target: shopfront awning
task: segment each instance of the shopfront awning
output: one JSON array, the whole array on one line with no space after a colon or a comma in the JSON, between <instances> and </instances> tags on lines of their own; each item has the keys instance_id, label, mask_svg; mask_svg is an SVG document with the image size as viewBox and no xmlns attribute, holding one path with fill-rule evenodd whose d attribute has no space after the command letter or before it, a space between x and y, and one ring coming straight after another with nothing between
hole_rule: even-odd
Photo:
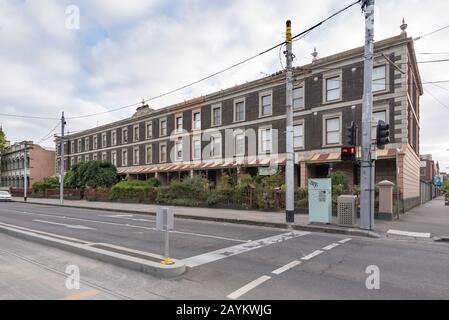
<instances>
[{"instance_id":1,"label":"shopfront awning","mask_svg":"<svg viewBox=\"0 0 449 320\"><path fill-rule=\"evenodd\" d=\"M315 153L311 155L308 157L304 157L303 160L307 163L322 163L337 162L341 161L341 153L333 152L329 152L331 153ZM388 148L390 149L378 150L377 151L377 158L380 159L388 159L395 158L396 154L396 149L392 148ZM357 156L357 160L361 160L361 156L359 150L358 149Z\"/></svg>"}]
</instances>

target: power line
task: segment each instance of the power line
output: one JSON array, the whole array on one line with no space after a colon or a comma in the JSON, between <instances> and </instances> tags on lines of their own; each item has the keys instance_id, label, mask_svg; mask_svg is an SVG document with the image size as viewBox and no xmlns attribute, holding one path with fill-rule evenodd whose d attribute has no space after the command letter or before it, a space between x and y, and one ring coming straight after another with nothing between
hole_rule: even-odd
<instances>
[{"instance_id":1,"label":"power line","mask_svg":"<svg viewBox=\"0 0 449 320\"><path fill-rule=\"evenodd\" d=\"M448 25L444 27L443 27L431 32L421 36L414 38L414 41L417 41L423 38L431 35L438 32L443 30L449 28L449 25Z\"/></svg>"},{"instance_id":2,"label":"power line","mask_svg":"<svg viewBox=\"0 0 449 320\"><path fill-rule=\"evenodd\" d=\"M424 91L427 93L442 106L449 110L449 106L444 103L434 95L428 90Z\"/></svg>"},{"instance_id":3,"label":"power line","mask_svg":"<svg viewBox=\"0 0 449 320\"><path fill-rule=\"evenodd\" d=\"M59 121L54 128L47 134L38 141L37 144L41 143L46 141L52 137L52 133L57 129L60 124Z\"/></svg>"},{"instance_id":4,"label":"power line","mask_svg":"<svg viewBox=\"0 0 449 320\"><path fill-rule=\"evenodd\" d=\"M237 67L252 60L269 52L285 44L285 40L259 53L216 72L210 75L204 77L198 80L166 92L156 96L145 99L144 98L144 102L149 102L177 92L214 77L227 71ZM359 0L339 10L320 22L304 31L292 37L293 40L307 34L316 28L355 5L361 2L361 0ZM102 112L80 116L74 117L68 117L69 120L74 119L78 119L101 115L125 109L136 106L141 104L141 102L136 103L132 104L126 106L120 107Z\"/></svg>"},{"instance_id":5,"label":"power line","mask_svg":"<svg viewBox=\"0 0 449 320\"><path fill-rule=\"evenodd\" d=\"M45 117L35 116L17 115L13 114L8 114L0 113L0 116L8 117L21 118L29 119L44 120L59 120L56 118Z\"/></svg>"},{"instance_id":6,"label":"power line","mask_svg":"<svg viewBox=\"0 0 449 320\"><path fill-rule=\"evenodd\" d=\"M420 64L431 63L447 62L449 61L449 59L441 59L437 60L435 60L421 61L416 62Z\"/></svg>"}]
</instances>

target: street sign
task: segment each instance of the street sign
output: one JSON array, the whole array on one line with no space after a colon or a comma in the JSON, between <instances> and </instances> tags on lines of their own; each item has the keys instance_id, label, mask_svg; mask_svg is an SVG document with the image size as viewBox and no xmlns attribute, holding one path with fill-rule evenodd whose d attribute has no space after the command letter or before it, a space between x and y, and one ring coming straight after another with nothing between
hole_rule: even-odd
<instances>
[{"instance_id":1,"label":"street sign","mask_svg":"<svg viewBox=\"0 0 449 320\"><path fill-rule=\"evenodd\" d=\"M174 212L173 207L158 207L157 209L156 222L156 229L159 231L173 230L174 228Z\"/></svg>"},{"instance_id":2,"label":"street sign","mask_svg":"<svg viewBox=\"0 0 449 320\"><path fill-rule=\"evenodd\" d=\"M309 179L308 189L309 197L309 222L331 223L332 215L332 184L331 179Z\"/></svg>"},{"instance_id":3,"label":"street sign","mask_svg":"<svg viewBox=\"0 0 449 320\"><path fill-rule=\"evenodd\" d=\"M443 183L443 177L440 175L436 175L434 178L434 185L437 187L442 187Z\"/></svg>"}]
</instances>

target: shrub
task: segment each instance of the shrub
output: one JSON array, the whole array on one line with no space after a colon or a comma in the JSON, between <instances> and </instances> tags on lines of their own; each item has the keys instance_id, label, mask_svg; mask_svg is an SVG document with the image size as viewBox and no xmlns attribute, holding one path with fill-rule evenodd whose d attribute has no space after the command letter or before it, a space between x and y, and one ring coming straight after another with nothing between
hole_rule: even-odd
<instances>
[{"instance_id":1,"label":"shrub","mask_svg":"<svg viewBox=\"0 0 449 320\"><path fill-rule=\"evenodd\" d=\"M339 188L339 190L344 189L342 190L346 190L348 189L349 181L348 177L344 172L340 171L335 171L330 174L330 177L332 181L332 186L335 191L335 189L336 186L342 186L337 188Z\"/></svg>"},{"instance_id":2,"label":"shrub","mask_svg":"<svg viewBox=\"0 0 449 320\"><path fill-rule=\"evenodd\" d=\"M65 183L68 187L75 188L79 188L83 189L87 187L97 188L98 187L111 187L117 183L118 179L117 171L116 167L109 162L99 161L89 161L87 162L82 162L75 164L65 177Z\"/></svg>"},{"instance_id":3,"label":"shrub","mask_svg":"<svg viewBox=\"0 0 449 320\"><path fill-rule=\"evenodd\" d=\"M59 189L60 185L59 178L55 177L49 177L45 178L41 181L34 183L33 187L33 191L34 193L38 193L43 191L47 189Z\"/></svg>"},{"instance_id":4,"label":"shrub","mask_svg":"<svg viewBox=\"0 0 449 320\"><path fill-rule=\"evenodd\" d=\"M209 191L209 185L208 181L200 176L196 176L187 178L182 181L175 180L171 182L169 186L159 188L156 200L158 203L165 204L171 204L174 202L179 203L179 200L173 201L175 199L189 199L196 203L200 203L206 201L208 197Z\"/></svg>"},{"instance_id":5,"label":"shrub","mask_svg":"<svg viewBox=\"0 0 449 320\"><path fill-rule=\"evenodd\" d=\"M139 202L151 203L155 203L157 198L158 190L156 186L160 185L160 182L156 179L153 178L145 181L135 180L124 180L118 183L112 187L111 194L111 200L127 200Z\"/></svg>"}]
</instances>

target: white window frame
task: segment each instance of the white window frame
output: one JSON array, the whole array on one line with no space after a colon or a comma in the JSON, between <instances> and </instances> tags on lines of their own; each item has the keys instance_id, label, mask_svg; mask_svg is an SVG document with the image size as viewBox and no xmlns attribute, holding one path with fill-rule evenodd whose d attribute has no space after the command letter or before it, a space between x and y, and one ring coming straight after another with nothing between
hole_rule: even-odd
<instances>
[{"instance_id":1,"label":"white window frame","mask_svg":"<svg viewBox=\"0 0 449 320\"><path fill-rule=\"evenodd\" d=\"M77 141L77 149L78 153L81 153L82 151L82 141L83 140L79 139Z\"/></svg>"},{"instance_id":2,"label":"white window frame","mask_svg":"<svg viewBox=\"0 0 449 320\"><path fill-rule=\"evenodd\" d=\"M107 153L106 152L102 152L101 156L101 160L103 161L107 161Z\"/></svg>"},{"instance_id":3,"label":"white window frame","mask_svg":"<svg viewBox=\"0 0 449 320\"><path fill-rule=\"evenodd\" d=\"M234 99L233 117L233 121L236 123L237 122L241 122L246 120L246 99L244 98ZM243 104L243 119L237 119L237 107L239 104Z\"/></svg>"},{"instance_id":4,"label":"white window frame","mask_svg":"<svg viewBox=\"0 0 449 320\"><path fill-rule=\"evenodd\" d=\"M137 142L140 141L140 125L138 124L133 126L133 142ZM137 131L136 130L137 128ZM137 133L137 136L136 134Z\"/></svg>"},{"instance_id":5,"label":"white window frame","mask_svg":"<svg viewBox=\"0 0 449 320\"><path fill-rule=\"evenodd\" d=\"M372 140L376 140L377 128L377 124L374 119L374 114L380 112L385 112L385 120L386 124L388 124L390 123L389 114L389 107L387 106L377 106L373 107L372 129Z\"/></svg>"},{"instance_id":6,"label":"white window frame","mask_svg":"<svg viewBox=\"0 0 449 320\"><path fill-rule=\"evenodd\" d=\"M270 91L264 91L259 93L259 118L272 116L273 114L273 94L272 90L268 90ZM270 105L271 103L270 113L268 114L263 114L263 97L267 97L265 96L270 96Z\"/></svg>"},{"instance_id":7,"label":"white window frame","mask_svg":"<svg viewBox=\"0 0 449 320\"><path fill-rule=\"evenodd\" d=\"M145 146L145 163L148 164L152 164L153 162L153 148L152 144L149 144ZM151 156L151 161L147 161L149 160L149 153ZM150 149L150 153L149 151Z\"/></svg>"},{"instance_id":8,"label":"white window frame","mask_svg":"<svg viewBox=\"0 0 449 320\"><path fill-rule=\"evenodd\" d=\"M87 153L84 157L84 161L87 162L91 161L90 160L90 155L88 154Z\"/></svg>"},{"instance_id":9,"label":"white window frame","mask_svg":"<svg viewBox=\"0 0 449 320\"><path fill-rule=\"evenodd\" d=\"M122 149L121 152L121 158L122 162L121 160L122 167L127 167L128 165L128 150L126 149ZM126 153L126 156L123 155Z\"/></svg>"},{"instance_id":10,"label":"white window frame","mask_svg":"<svg viewBox=\"0 0 449 320\"><path fill-rule=\"evenodd\" d=\"M105 132L101 134L102 146L102 148L106 148L107 146L107 136L106 132Z\"/></svg>"},{"instance_id":11,"label":"white window frame","mask_svg":"<svg viewBox=\"0 0 449 320\"><path fill-rule=\"evenodd\" d=\"M220 102L219 104L215 104L211 105L211 127L215 127L223 125L222 124L222 105ZM220 119L219 123L215 123L214 111L217 109L221 110L219 111Z\"/></svg>"},{"instance_id":12,"label":"white window frame","mask_svg":"<svg viewBox=\"0 0 449 320\"><path fill-rule=\"evenodd\" d=\"M112 151L111 154L111 163L115 166L117 166L117 153L116 151Z\"/></svg>"},{"instance_id":13,"label":"white window frame","mask_svg":"<svg viewBox=\"0 0 449 320\"><path fill-rule=\"evenodd\" d=\"M71 154L74 154L75 152L75 141L71 141Z\"/></svg>"},{"instance_id":14,"label":"white window frame","mask_svg":"<svg viewBox=\"0 0 449 320\"><path fill-rule=\"evenodd\" d=\"M80 156L78 156L77 161L77 163L81 163L82 161L82 157Z\"/></svg>"},{"instance_id":15,"label":"white window frame","mask_svg":"<svg viewBox=\"0 0 449 320\"><path fill-rule=\"evenodd\" d=\"M234 131L234 156L237 157L241 157L245 156L246 146L246 136L245 131L241 129L238 129ZM243 136L243 151L242 153L238 153L237 150L237 144L238 138L239 136Z\"/></svg>"},{"instance_id":16,"label":"white window frame","mask_svg":"<svg viewBox=\"0 0 449 320\"><path fill-rule=\"evenodd\" d=\"M85 145L85 150L86 152L90 150L90 139L89 137L85 137L84 139Z\"/></svg>"},{"instance_id":17,"label":"white window frame","mask_svg":"<svg viewBox=\"0 0 449 320\"><path fill-rule=\"evenodd\" d=\"M197 136L192 136L192 159L195 160L201 160L202 148L202 142L201 135L195 135ZM200 155L196 156L195 151L195 143L198 142L199 142L199 146L200 146L199 150L199 154Z\"/></svg>"},{"instance_id":18,"label":"white window frame","mask_svg":"<svg viewBox=\"0 0 449 320\"><path fill-rule=\"evenodd\" d=\"M323 115L323 120L322 124L323 132L323 147L337 146L341 146L342 144L342 116L341 112L339 113L327 114ZM328 135L327 128L327 120L335 119L336 118L340 119L339 120L339 142L337 143L327 143L327 133Z\"/></svg>"},{"instance_id":19,"label":"white window frame","mask_svg":"<svg viewBox=\"0 0 449 320\"><path fill-rule=\"evenodd\" d=\"M201 115L201 109L195 109L197 110L192 110L192 131L194 131L201 130L202 126ZM199 128L196 128L195 125L195 114L199 114Z\"/></svg>"},{"instance_id":20,"label":"white window frame","mask_svg":"<svg viewBox=\"0 0 449 320\"><path fill-rule=\"evenodd\" d=\"M151 121L147 121L145 124L145 129L146 139L152 139L153 137L153 122ZM150 131L149 129L150 126Z\"/></svg>"},{"instance_id":21,"label":"white window frame","mask_svg":"<svg viewBox=\"0 0 449 320\"><path fill-rule=\"evenodd\" d=\"M93 150L99 149L98 148L98 136L95 134L93 137Z\"/></svg>"},{"instance_id":22,"label":"white window frame","mask_svg":"<svg viewBox=\"0 0 449 320\"><path fill-rule=\"evenodd\" d=\"M222 157L222 149L223 145L222 144L223 142L222 137L220 133L214 133L216 134L211 134L210 139L210 157L211 159L220 158ZM219 154L215 154L215 143L216 139L219 139L220 143L219 152Z\"/></svg>"},{"instance_id":23,"label":"white window frame","mask_svg":"<svg viewBox=\"0 0 449 320\"><path fill-rule=\"evenodd\" d=\"M159 163L165 163L167 162L168 154L167 143L165 142L159 144ZM165 159L162 159L162 152L161 152L163 145L165 148Z\"/></svg>"},{"instance_id":24,"label":"white window frame","mask_svg":"<svg viewBox=\"0 0 449 320\"><path fill-rule=\"evenodd\" d=\"M92 160L95 161L99 160L98 159L98 154L96 153L95 152L92 156Z\"/></svg>"},{"instance_id":25,"label":"white window frame","mask_svg":"<svg viewBox=\"0 0 449 320\"><path fill-rule=\"evenodd\" d=\"M117 144L117 130L113 130L112 132L111 130L111 144L112 146L116 146Z\"/></svg>"},{"instance_id":26,"label":"white window frame","mask_svg":"<svg viewBox=\"0 0 449 320\"><path fill-rule=\"evenodd\" d=\"M180 114L176 114L174 118L175 120L174 126L175 130L176 133L179 134L183 132L183 115L181 112ZM180 119L181 123L181 127L179 129L178 126L178 119Z\"/></svg>"},{"instance_id":27,"label":"white window frame","mask_svg":"<svg viewBox=\"0 0 449 320\"><path fill-rule=\"evenodd\" d=\"M168 132L168 126L167 119L165 116L164 118L160 118L159 121L159 135L160 137L164 137L167 136ZM162 134L162 123L165 122L165 134Z\"/></svg>"},{"instance_id":28,"label":"white window frame","mask_svg":"<svg viewBox=\"0 0 449 320\"><path fill-rule=\"evenodd\" d=\"M323 77L323 104L327 104L334 103L341 101L342 101L343 97L342 84L342 70L338 70L333 72L324 74ZM328 90L327 89L327 81L337 77L339 79L335 80L339 82L339 98L331 100L328 100L327 97Z\"/></svg>"},{"instance_id":29,"label":"white window frame","mask_svg":"<svg viewBox=\"0 0 449 320\"><path fill-rule=\"evenodd\" d=\"M384 93L389 92L389 86L388 82L389 76L389 64L380 62L378 62L374 64L373 71L373 94L380 94ZM384 67L385 73L385 88L381 90L375 90L375 85L376 79L374 79L374 69L379 68L381 67Z\"/></svg>"},{"instance_id":30,"label":"white window frame","mask_svg":"<svg viewBox=\"0 0 449 320\"><path fill-rule=\"evenodd\" d=\"M302 127L302 139L303 141L302 146L296 147L295 146L295 139L293 141L294 149L297 150L304 150L305 148L305 123L304 119L299 119L301 120L295 120L294 123L294 127L301 125ZM295 134L294 137L295 138Z\"/></svg>"},{"instance_id":31,"label":"white window frame","mask_svg":"<svg viewBox=\"0 0 449 320\"><path fill-rule=\"evenodd\" d=\"M75 164L75 159L73 156L70 160L71 169Z\"/></svg>"},{"instance_id":32,"label":"white window frame","mask_svg":"<svg viewBox=\"0 0 449 320\"><path fill-rule=\"evenodd\" d=\"M138 147L134 147L133 150L133 164L134 166L138 166L140 163L140 148ZM137 155L136 153L137 150Z\"/></svg>"},{"instance_id":33,"label":"white window frame","mask_svg":"<svg viewBox=\"0 0 449 320\"><path fill-rule=\"evenodd\" d=\"M122 128L122 144L126 144L129 143L129 135L128 128L126 127L124 128ZM125 137L125 131L126 133L126 140Z\"/></svg>"},{"instance_id":34,"label":"white window frame","mask_svg":"<svg viewBox=\"0 0 449 320\"><path fill-rule=\"evenodd\" d=\"M175 142L175 160L176 162L180 162L183 161L183 140L181 139L177 139ZM179 153L180 151L180 156L179 156L178 152Z\"/></svg>"},{"instance_id":35,"label":"white window frame","mask_svg":"<svg viewBox=\"0 0 449 320\"><path fill-rule=\"evenodd\" d=\"M273 151L273 131L272 126L266 126L262 127L259 127L258 132L258 140L259 144L258 149L258 154L262 155L271 154ZM271 142L270 150L263 150L264 143L263 138L262 132L267 130L270 130Z\"/></svg>"},{"instance_id":36,"label":"white window frame","mask_svg":"<svg viewBox=\"0 0 449 320\"><path fill-rule=\"evenodd\" d=\"M293 92L298 89L302 91L302 105L299 105L301 106L295 108L294 104L295 102L294 95L293 98L293 110L304 110L305 108L305 95L304 84L294 87Z\"/></svg>"}]
</instances>

